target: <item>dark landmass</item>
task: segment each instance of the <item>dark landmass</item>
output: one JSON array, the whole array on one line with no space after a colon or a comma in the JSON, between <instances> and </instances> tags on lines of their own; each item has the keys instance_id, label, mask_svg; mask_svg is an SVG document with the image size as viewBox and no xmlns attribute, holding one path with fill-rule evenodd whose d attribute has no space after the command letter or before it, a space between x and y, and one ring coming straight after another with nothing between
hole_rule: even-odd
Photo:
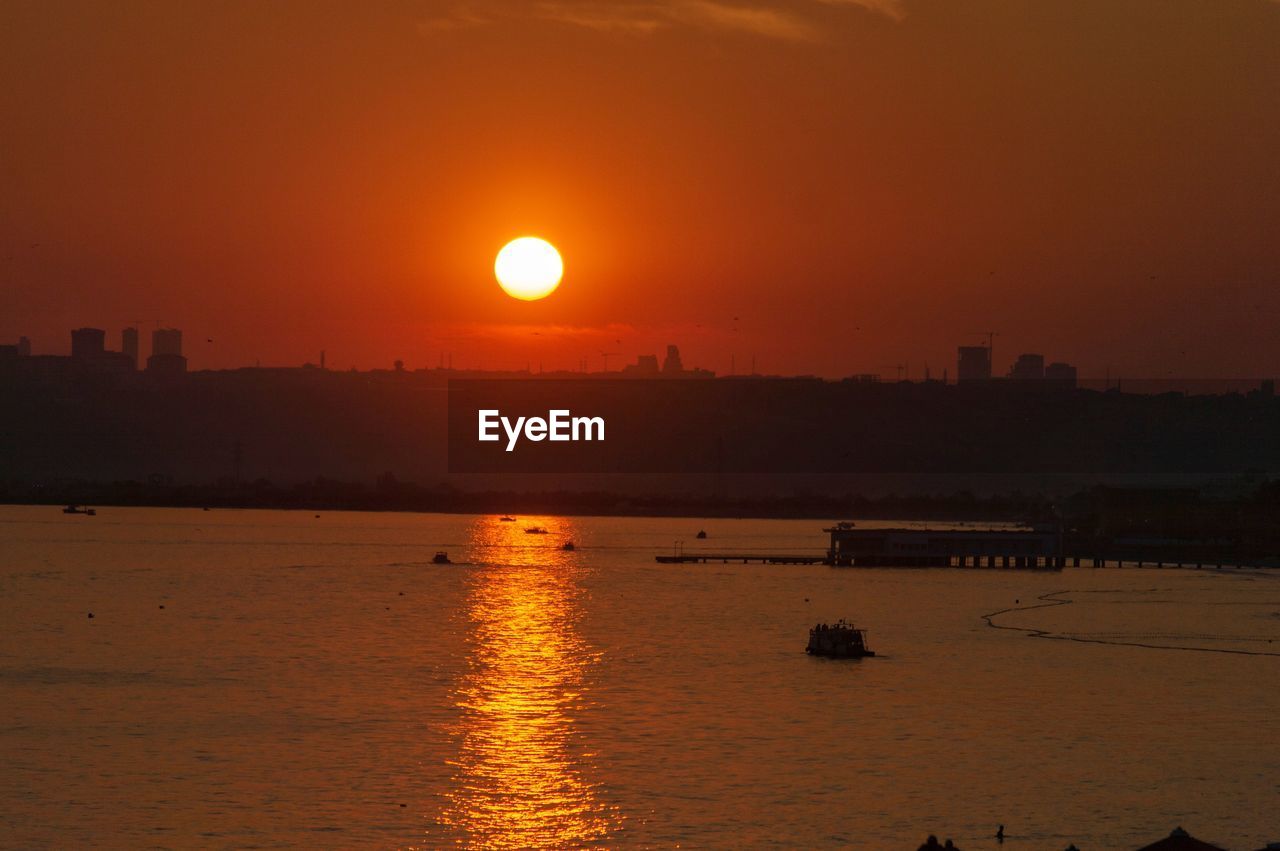
<instances>
[{"instance_id":1,"label":"dark landmass","mask_svg":"<svg viewBox=\"0 0 1280 851\"><path fill-rule=\"evenodd\" d=\"M432 512L437 513L552 514L585 516L628 516L810 518L827 521L843 517L1017 521L1050 518L1054 508L1043 495L1008 494L979 497L969 494L866 497L852 494L832 495L809 494L785 496L633 495L600 491L467 491L444 485L428 487L383 476L373 488L362 483L323 479L280 487L265 480L239 484L226 482L198 485L132 481L114 482L66 481L34 485L19 483L0 484L0 503L20 504L331 510Z\"/></svg>"},{"instance_id":2,"label":"dark landmass","mask_svg":"<svg viewBox=\"0 0 1280 851\"><path fill-rule=\"evenodd\" d=\"M196 486L157 482L63 482L53 485L0 485L0 502L21 504L332 510L633 516L773 518L809 518L825 522L847 518L1030 523L1059 529L1073 552L1104 551L1154 561L1280 563L1280 480L1240 480L1233 495L1208 493L1194 488L1115 488L1099 486L1057 499L1041 494L1011 493L981 497L967 492L921 496L795 495L789 497L629 495L606 492L544 491L540 492L464 491L446 486L425 487L385 476L374 485L323 479L282 488L264 480L239 484L228 482Z\"/></svg>"},{"instance_id":3,"label":"dark landmass","mask_svg":"<svg viewBox=\"0 0 1280 851\"><path fill-rule=\"evenodd\" d=\"M1216 395L1136 394L1062 387L1045 382L901 383L750 378L637 382L610 428L609 451L618 456L631 445L649 465L616 456L597 469L465 474L450 470L448 401L451 379L470 376L448 370L335 372L318 369L244 369L171 375L67 373L49 376L0 370L0 481L26 489L68 482L244 483L268 480L285 492L320 493L326 501L350 500L337 485L316 489L315 481L373 483L388 475L403 482L446 483L452 496L416 495L410 503L435 509L467 492L607 491L630 496L734 493L776 503L778 493L813 493L823 514L833 514L822 500L853 492L867 495L1039 492L1058 498L1099 483L1203 485L1244 475L1280 475L1280 401L1268 390ZM560 382L556 395L596 398L598 381Z\"/></svg>"}]
</instances>

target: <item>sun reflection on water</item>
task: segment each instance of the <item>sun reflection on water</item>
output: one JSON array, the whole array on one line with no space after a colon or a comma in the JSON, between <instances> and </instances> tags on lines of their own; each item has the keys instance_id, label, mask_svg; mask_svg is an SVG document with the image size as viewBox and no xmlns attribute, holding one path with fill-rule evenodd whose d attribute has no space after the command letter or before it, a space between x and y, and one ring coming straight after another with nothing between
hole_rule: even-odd
<instances>
[{"instance_id":1,"label":"sun reflection on water","mask_svg":"<svg viewBox=\"0 0 1280 851\"><path fill-rule=\"evenodd\" d=\"M492 848L571 847L605 842L618 823L617 811L600 801L575 725L575 715L587 705L587 673L598 657L576 632L580 611L580 555L560 548L575 530L570 520L551 517L522 517L516 524L485 517L473 526L467 614L472 624L470 666L453 693L461 714L461 741L442 822L460 833L459 844ZM526 528L546 528L547 534L527 534Z\"/></svg>"}]
</instances>

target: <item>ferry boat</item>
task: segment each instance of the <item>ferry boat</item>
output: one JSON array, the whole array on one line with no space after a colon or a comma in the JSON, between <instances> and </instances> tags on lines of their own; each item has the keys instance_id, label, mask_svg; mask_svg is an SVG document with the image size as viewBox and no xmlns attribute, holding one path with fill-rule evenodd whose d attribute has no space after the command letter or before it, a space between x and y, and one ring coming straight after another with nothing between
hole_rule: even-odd
<instances>
[{"instance_id":1,"label":"ferry boat","mask_svg":"<svg viewBox=\"0 0 1280 851\"><path fill-rule=\"evenodd\" d=\"M541 535L548 534L547 529L540 527L529 527L524 530L526 534L536 534Z\"/></svg>"},{"instance_id":2,"label":"ferry boat","mask_svg":"<svg viewBox=\"0 0 1280 851\"><path fill-rule=\"evenodd\" d=\"M516 522L516 518L508 515L505 515L499 518L500 522Z\"/></svg>"},{"instance_id":3,"label":"ferry boat","mask_svg":"<svg viewBox=\"0 0 1280 851\"><path fill-rule=\"evenodd\" d=\"M810 630L808 643L806 650L807 654L834 658L852 658L875 657L875 653L867 648L865 640L866 631L842 619L835 624L819 623Z\"/></svg>"},{"instance_id":4,"label":"ferry boat","mask_svg":"<svg viewBox=\"0 0 1280 851\"><path fill-rule=\"evenodd\" d=\"M431 561L435 564L450 564L452 563L446 551L437 551Z\"/></svg>"},{"instance_id":5,"label":"ferry boat","mask_svg":"<svg viewBox=\"0 0 1280 851\"><path fill-rule=\"evenodd\" d=\"M61 510L65 514L80 514L90 516L96 516L96 510L92 508L83 508L75 504L70 504Z\"/></svg>"},{"instance_id":6,"label":"ferry boat","mask_svg":"<svg viewBox=\"0 0 1280 851\"><path fill-rule=\"evenodd\" d=\"M562 546L561 549L565 551L575 551L576 547L573 541L565 541Z\"/></svg>"}]
</instances>

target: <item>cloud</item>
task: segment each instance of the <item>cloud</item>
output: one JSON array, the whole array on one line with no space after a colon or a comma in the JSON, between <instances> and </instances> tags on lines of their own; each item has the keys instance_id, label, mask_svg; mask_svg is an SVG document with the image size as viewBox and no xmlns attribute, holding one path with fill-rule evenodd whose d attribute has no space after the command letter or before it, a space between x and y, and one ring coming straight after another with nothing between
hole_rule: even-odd
<instances>
[{"instance_id":1,"label":"cloud","mask_svg":"<svg viewBox=\"0 0 1280 851\"><path fill-rule=\"evenodd\" d=\"M605 32L619 32L637 35L647 35L672 24L670 18L665 15L661 6L653 4L595 4L548 2L536 4L536 15L543 19Z\"/></svg>"},{"instance_id":2,"label":"cloud","mask_svg":"<svg viewBox=\"0 0 1280 851\"><path fill-rule=\"evenodd\" d=\"M896 21L902 21L905 17L905 10L903 6L903 0L815 0L823 5L832 6L856 6L861 7L869 11L881 14Z\"/></svg>"},{"instance_id":3,"label":"cloud","mask_svg":"<svg viewBox=\"0 0 1280 851\"><path fill-rule=\"evenodd\" d=\"M806 21L791 13L775 8L763 6L740 6L706 0L689 0L671 7L672 13L693 24L715 29L734 30L787 41L820 41L820 32Z\"/></svg>"},{"instance_id":4,"label":"cloud","mask_svg":"<svg viewBox=\"0 0 1280 851\"><path fill-rule=\"evenodd\" d=\"M460 5L455 7L445 14L430 18L419 20L417 24L418 31L424 35L482 26L492 22L493 18L476 12L473 7L466 5Z\"/></svg>"},{"instance_id":5,"label":"cloud","mask_svg":"<svg viewBox=\"0 0 1280 851\"><path fill-rule=\"evenodd\" d=\"M543 19L605 32L617 32L635 35L648 35L684 25L712 31L732 31L788 41L818 41L819 32L798 16L770 6L744 6L712 0L655 0L643 3L578 2L543 2L535 7L537 16Z\"/></svg>"},{"instance_id":6,"label":"cloud","mask_svg":"<svg viewBox=\"0 0 1280 851\"><path fill-rule=\"evenodd\" d=\"M419 30L427 35L506 21L542 20L602 32L636 36L645 36L680 27L701 29L710 32L736 33L795 43L822 41L825 33L809 19L795 10L796 3L785 6L777 1L748 4L723 0L642 0L622 3L605 0L545 0L513 7L490 3L488 13L477 12L474 5L458 5L446 14L419 22ZM804 0L806 6L857 7L897 20L904 18L903 0Z\"/></svg>"},{"instance_id":7,"label":"cloud","mask_svg":"<svg viewBox=\"0 0 1280 851\"><path fill-rule=\"evenodd\" d=\"M595 346L612 343L619 338L636 336L637 328L625 323L611 323L593 326L518 324L509 324L478 322L461 322L435 326L435 337L453 342L461 340L470 341L541 343L571 343ZM541 337L535 342L532 337Z\"/></svg>"}]
</instances>

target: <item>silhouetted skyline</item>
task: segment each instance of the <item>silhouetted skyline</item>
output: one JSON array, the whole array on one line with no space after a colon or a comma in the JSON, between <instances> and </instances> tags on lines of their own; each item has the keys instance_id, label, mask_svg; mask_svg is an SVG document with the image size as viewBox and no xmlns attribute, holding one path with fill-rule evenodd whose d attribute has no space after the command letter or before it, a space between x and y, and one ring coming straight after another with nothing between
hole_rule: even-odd
<instances>
[{"instance_id":1,"label":"silhouetted skyline","mask_svg":"<svg viewBox=\"0 0 1280 851\"><path fill-rule=\"evenodd\" d=\"M909 363L913 375L953 365L956 345L979 345L994 328L997 353L1039 352L1078 366L1081 375L1220 377L1280 372L1280 240L1280 115L1273 98L1280 71L1280 4L1271 1L1110 3L903 0L602 4L482 0L465 4L350 6L320 11L310 4L6 5L0 12L0 104L7 121L4 200L0 202L0 340L27 334L41 352L63 345L65 327L119 327L141 316L189 331L194 368L303 363L327 349L331 366L431 365L446 351L464 366L568 368L607 351L652 352L679 340L687 363L725 373L755 357L762 372L833 377ZM492 280L493 256L510 238L540 233L562 250L566 274L558 292L540 303L515 303Z\"/></svg>"},{"instance_id":2,"label":"silhouetted skyline","mask_svg":"<svg viewBox=\"0 0 1280 851\"><path fill-rule=\"evenodd\" d=\"M845 372L827 380L897 383L958 383L1004 379L1020 383L1043 382L1066 388L1082 387L1143 393L1184 392L1208 394L1259 390L1273 392L1275 379L1265 376L1205 377L1125 375L1121 370L1101 376L1081 376L1075 365L1026 351L1015 356L1004 373L995 359L992 335L983 346L957 346L955 362L938 370L927 365L913 374L910 364L896 364L886 368L897 372ZM25 334L14 343L0 344L0 366L13 373L53 377L76 371L124 374L145 368L150 373L173 376L189 371L180 329L162 328L157 320L150 336L152 352L143 360L139 329L132 326L120 330L120 352L106 348L109 331L88 326L71 330L70 354L42 353ZM791 375L759 371L754 357L739 370L735 357L730 358L730 372L721 373L695 365L686 367L679 345L667 343L661 361L657 354L637 353L632 361L624 351L602 352L599 361L589 356L581 357L573 368L549 369L530 360L509 367L487 367L484 358L455 358L454 352L441 352L435 364L409 365L399 358L390 365L397 372L435 371L462 374L490 374L504 376L560 376L583 375L641 378L660 377L710 378L815 378L810 374ZM315 369L338 372L369 370L330 368L325 350L320 351L316 360L293 365L239 363L225 369L263 368L272 369ZM374 366L371 371L386 370L385 366ZM615 358L609 370L609 357Z\"/></svg>"}]
</instances>

